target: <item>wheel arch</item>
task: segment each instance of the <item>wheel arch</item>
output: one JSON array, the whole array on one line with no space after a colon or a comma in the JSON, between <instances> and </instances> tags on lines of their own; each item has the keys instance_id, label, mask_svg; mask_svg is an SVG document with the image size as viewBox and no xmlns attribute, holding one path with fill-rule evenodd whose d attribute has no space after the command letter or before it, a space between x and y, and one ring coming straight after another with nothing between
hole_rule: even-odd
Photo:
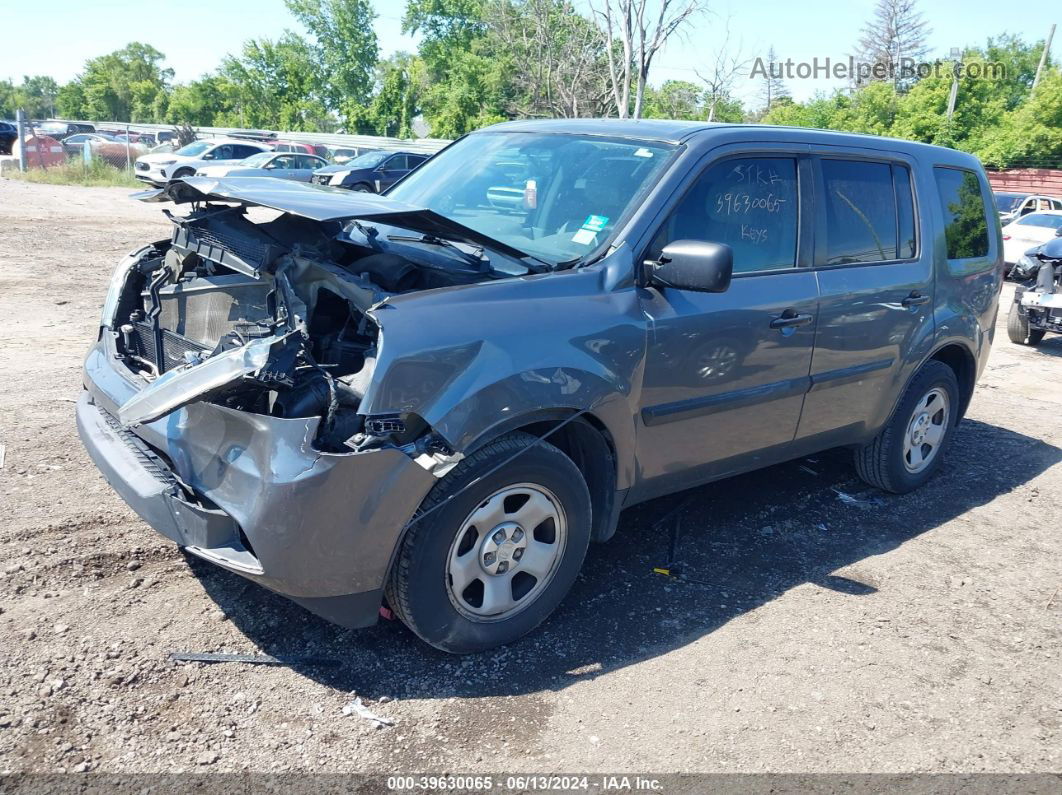
<instances>
[{"instance_id":1,"label":"wheel arch","mask_svg":"<svg viewBox=\"0 0 1062 795\"><path fill-rule=\"evenodd\" d=\"M976 380L977 365L975 356L969 348L959 342L949 342L935 349L933 353L928 357L927 361L939 361L950 367L954 372L959 385L960 393L960 402L957 420L963 418L972 398Z\"/></svg>"},{"instance_id":2,"label":"wheel arch","mask_svg":"<svg viewBox=\"0 0 1062 795\"><path fill-rule=\"evenodd\" d=\"M494 440L514 432L523 432L542 438L565 453L583 474L591 498L592 516L591 537L593 541L606 541L614 534L622 502L617 486L619 471L619 456L614 437L603 420L589 411L581 413L575 408L548 408L505 419L484 431L467 449L471 452Z\"/></svg>"}]
</instances>

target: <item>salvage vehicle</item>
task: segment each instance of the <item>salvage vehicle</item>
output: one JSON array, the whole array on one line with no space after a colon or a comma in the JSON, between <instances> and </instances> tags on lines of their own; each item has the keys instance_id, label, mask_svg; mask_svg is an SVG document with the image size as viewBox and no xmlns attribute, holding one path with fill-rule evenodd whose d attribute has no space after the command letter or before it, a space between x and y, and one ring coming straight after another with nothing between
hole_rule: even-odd
<instances>
[{"instance_id":1,"label":"salvage vehicle","mask_svg":"<svg viewBox=\"0 0 1062 795\"><path fill-rule=\"evenodd\" d=\"M258 153L271 151L271 144L231 139L196 140L172 152L155 152L137 157L134 167L135 179L158 186L166 185L171 180L194 175L199 168L214 165L232 165Z\"/></svg>"},{"instance_id":2,"label":"salvage vehicle","mask_svg":"<svg viewBox=\"0 0 1062 795\"><path fill-rule=\"evenodd\" d=\"M366 627L385 605L424 641L449 652L470 653L513 641L546 620L572 586L591 542L613 537L621 509L646 500L833 447L849 447L864 481L900 494L924 485L937 471L990 352L1002 279L1002 242L989 184L976 157L950 149L867 136L790 128L639 120L558 120L505 123L460 138L381 196L265 178L184 178L140 198L174 204L172 236L137 249L117 264L104 304L98 339L87 355L77 417L80 435L99 470L138 514L189 553L242 575L343 626ZM500 173L524 180L522 202L499 207L485 195Z\"/></svg>"},{"instance_id":3,"label":"salvage vehicle","mask_svg":"<svg viewBox=\"0 0 1062 795\"><path fill-rule=\"evenodd\" d=\"M1062 211L1039 211L1025 215L1010 223L1003 226L1002 231L1004 246L1004 263L1008 274L1013 265L1018 262L1027 250L1047 242L1062 230Z\"/></svg>"},{"instance_id":4,"label":"salvage vehicle","mask_svg":"<svg viewBox=\"0 0 1062 795\"><path fill-rule=\"evenodd\" d=\"M341 165L328 165L315 171L312 181L317 184L344 188L358 192L370 192L379 193L389 188L412 170L428 159L428 155L409 152L372 151L358 156Z\"/></svg>"},{"instance_id":5,"label":"salvage vehicle","mask_svg":"<svg viewBox=\"0 0 1062 795\"><path fill-rule=\"evenodd\" d=\"M261 152L238 162L219 165L204 166L196 171L196 175L209 177L262 176L310 183L314 171L328 165L325 160L315 155L299 153Z\"/></svg>"},{"instance_id":6,"label":"salvage vehicle","mask_svg":"<svg viewBox=\"0 0 1062 795\"><path fill-rule=\"evenodd\" d=\"M994 198L1001 222L1004 225L1011 223L1028 214L1034 212L1050 210L1062 210L1062 199L1055 197L1019 192L994 192Z\"/></svg>"},{"instance_id":7,"label":"salvage vehicle","mask_svg":"<svg viewBox=\"0 0 1062 795\"><path fill-rule=\"evenodd\" d=\"M1042 341L1047 332L1062 333L1062 234L1025 255L1017 268L1026 282L1016 287L1013 301L1009 310L1007 328L1010 341L1022 345L1036 346Z\"/></svg>"}]
</instances>

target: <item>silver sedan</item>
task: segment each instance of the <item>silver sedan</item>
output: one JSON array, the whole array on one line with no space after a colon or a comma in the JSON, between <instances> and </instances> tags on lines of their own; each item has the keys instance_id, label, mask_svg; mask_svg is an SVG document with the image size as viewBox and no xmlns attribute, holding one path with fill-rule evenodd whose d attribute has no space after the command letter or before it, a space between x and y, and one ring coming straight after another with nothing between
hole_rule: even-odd
<instances>
[{"instance_id":1,"label":"silver sedan","mask_svg":"<svg viewBox=\"0 0 1062 795\"><path fill-rule=\"evenodd\" d=\"M195 171L197 176L219 177L234 176L264 176L305 182L309 182L314 171L329 164L324 159L314 155L288 152L263 152L251 156L241 161L224 165L206 166Z\"/></svg>"}]
</instances>

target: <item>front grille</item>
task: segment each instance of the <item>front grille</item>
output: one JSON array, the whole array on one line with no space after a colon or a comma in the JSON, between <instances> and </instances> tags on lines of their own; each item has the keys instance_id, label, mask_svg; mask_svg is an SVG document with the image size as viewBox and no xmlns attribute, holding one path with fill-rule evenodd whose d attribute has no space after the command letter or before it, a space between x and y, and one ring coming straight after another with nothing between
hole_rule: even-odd
<instances>
[{"instance_id":1,"label":"front grille","mask_svg":"<svg viewBox=\"0 0 1062 795\"><path fill-rule=\"evenodd\" d=\"M161 370L168 371L186 362L185 352L199 353L209 350L208 346L200 344L167 330L162 330L162 352L164 359L164 366L160 367L160 358L156 352L154 338L151 325L145 322L136 322L132 324L133 330L129 337L129 344L132 350L127 351L153 364Z\"/></svg>"},{"instance_id":2,"label":"front grille","mask_svg":"<svg viewBox=\"0 0 1062 795\"><path fill-rule=\"evenodd\" d=\"M330 175L314 175L311 180L315 183L325 185L329 184L330 180Z\"/></svg>"}]
</instances>

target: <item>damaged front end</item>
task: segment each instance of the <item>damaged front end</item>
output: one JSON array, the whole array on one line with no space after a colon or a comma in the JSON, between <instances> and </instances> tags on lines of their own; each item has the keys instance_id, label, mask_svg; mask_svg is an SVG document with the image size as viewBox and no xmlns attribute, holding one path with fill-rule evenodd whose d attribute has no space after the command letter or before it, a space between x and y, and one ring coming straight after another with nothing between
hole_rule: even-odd
<instances>
[{"instance_id":1,"label":"damaged front end","mask_svg":"<svg viewBox=\"0 0 1062 795\"><path fill-rule=\"evenodd\" d=\"M189 551L280 592L336 622L356 627L374 621L391 555L402 530L434 483L460 460L461 454L414 412L367 416L361 412L383 340L377 315L395 295L503 277L470 255L386 245L377 227L365 228L358 219L396 223L427 235L439 232L438 219L378 197L314 195L320 190L304 186L274 201L269 197L292 189L268 185L251 192L248 179L226 182L192 179L142 197L191 204L188 215L172 216L173 236L132 254L115 274L105 306L100 341L86 359L86 393L78 407L78 426L90 454L112 485L147 522Z\"/></svg>"},{"instance_id":2,"label":"damaged front end","mask_svg":"<svg viewBox=\"0 0 1062 795\"><path fill-rule=\"evenodd\" d=\"M358 410L373 377L381 332L373 312L395 295L491 278L487 268L417 260L384 248L370 231L357 243L344 231L352 216L408 221L417 214L385 204L307 217L292 211L256 222L249 217L248 207L264 207L244 200L233 206L231 193L201 193L193 180L150 195L156 201L160 194L193 203L193 211L184 217L170 216L175 226L171 240L142 251L128 272L111 317L103 320L113 330L117 356L145 386L117 411L122 426L132 427L157 419L192 402L205 401L237 410L280 418L320 418L314 447L330 454L387 445L404 446L419 442L413 457L454 455L442 438L434 437L416 415L363 417Z\"/></svg>"}]
</instances>

